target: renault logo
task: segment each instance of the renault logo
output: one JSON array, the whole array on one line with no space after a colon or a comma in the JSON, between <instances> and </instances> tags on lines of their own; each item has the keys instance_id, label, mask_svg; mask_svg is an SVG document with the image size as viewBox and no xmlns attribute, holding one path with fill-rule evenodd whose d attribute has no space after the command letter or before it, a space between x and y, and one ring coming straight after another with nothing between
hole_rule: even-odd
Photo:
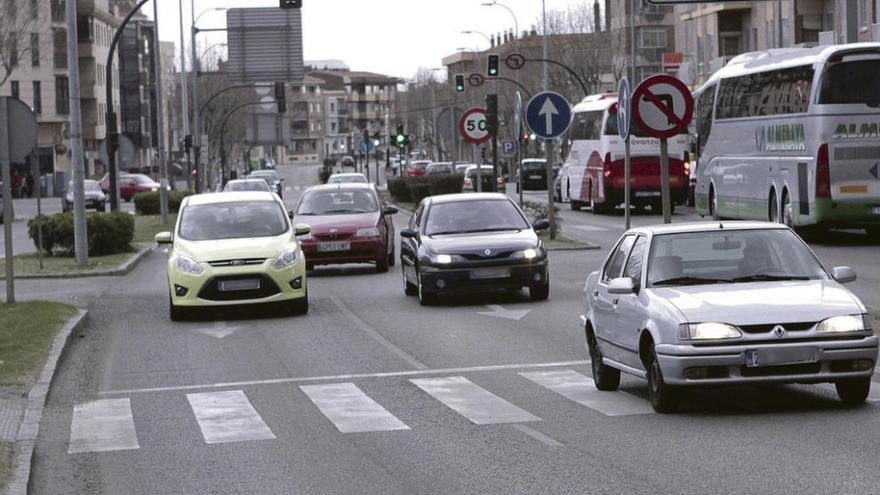
<instances>
[{"instance_id":1,"label":"renault logo","mask_svg":"<svg viewBox=\"0 0 880 495\"><path fill-rule=\"evenodd\" d=\"M337 233L338 231L338 229L336 228L331 228L329 231L329 233Z\"/></svg>"},{"instance_id":2,"label":"renault logo","mask_svg":"<svg viewBox=\"0 0 880 495\"><path fill-rule=\"evenodd\" d=\"M781 338L786 334L786 330L780 325L778 325L774 327L773 332L778 338Z\"/></svg>"},{"instance_id":3,"label":"renault logo","mask_svg":"<svg viewBox=\"0 0 880 495\"><path fill-rule=\"evenodd\" d=\"M492 253L490 249L486 249L484 252L484 253L486 256L490 256Z\"/></svg>"}]
</instances>

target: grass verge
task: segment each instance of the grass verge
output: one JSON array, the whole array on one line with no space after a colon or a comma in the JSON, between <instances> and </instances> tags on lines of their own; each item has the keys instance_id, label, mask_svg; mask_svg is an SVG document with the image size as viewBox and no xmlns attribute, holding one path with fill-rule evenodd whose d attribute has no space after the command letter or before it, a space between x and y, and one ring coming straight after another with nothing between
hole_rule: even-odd
<instances>
[{"instance_id":1,"label":"grass verge","mask_svg":"<svg viewBox=\"0 0 880 495\"><path fill-rule=\"evenodd\" d=\"M168 225L161 224L161 215L135 215L135 225L134 242L139 243L153 243L155 234L165 231L172 231L176 222L177 214L168 214Z\"/></svg>"},{"instance_id":2,"label":"grass verge","mask_svg":"<svg viewBox=\"0 0 880 495\"><path fill-rule=\"evenodd\" d=\"M409 202L398 201L393 198L387 190L380 190L380 196L388 203L392 203L400 208L413 212L417 206L415 203ZM406 213L405 211L401 211L401 213Z\"/></svg>"},{"instance_id":3,"label":"grass verge","mask_svg":"<svg viewBox=\"0 0 880 495\"><path fill-rule=\"evenodd\" d=\"M45 361L52 342L60 328L72 317L76 314L76 308L58 302L21 302L10 305L6 304L0 306L0 386L28 386Z\"/></svg>"},{"instance_id":4,"label":"grass verge","mask_svg":"<svg viewBox=\"0 0 880 495\"><path fill-rule=\"evenodd\" d=\"M556 239L551 240L547 232L540 232L539 237L544 243L547 248L553 250L564 250L587 249L597 249L600 247L595 244L574 240L566 237L557 232Z\"/></svg>"},{"instance_id":5,"label":"grass verge","mask_svg":"<svg viewBox=\"0 0 880 495\"><path fill-rule=\"evenodd\" d=\"M74 257L63 257L59 256L43 257L43 269L41 270L39 264L39 258L37 252L14 256L14 272L17 276L22 275L53 275L101 270L111 270L119 267L130 259L142 246L137 244L130 252L101 256L89 256L87 266L78 268Z\"/></svg>"}]
</instances>

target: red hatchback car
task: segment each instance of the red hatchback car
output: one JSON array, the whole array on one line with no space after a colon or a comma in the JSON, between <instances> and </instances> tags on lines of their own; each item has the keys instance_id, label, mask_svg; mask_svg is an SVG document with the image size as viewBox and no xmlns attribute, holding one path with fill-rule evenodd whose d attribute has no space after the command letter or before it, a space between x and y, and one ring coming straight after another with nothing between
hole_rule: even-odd
<instances>
[{"instance_id":1,"label":"red hatchback car","mask_svg":"<svg viewBox=\"0 0 880 495\"><path fill-rule=\"evenodd\" d=\"M295 212L295 223L308 224L311 230L310 234L299 239L304 252L308 269L312 269L317 265L360 263L375 263L378 272L385 272L395 263L395 233L392 217L397 212L396 208L385 205L371 184L355 183L342 183L313 186L304 193Z\"/></svg>"},{"instance_id":2,"label":"red hatchback car","mask_svg":"<svg viewBox=\"0 0 880 495\"><path fill-rule=\"evenodd\" d=\"M118 177L118 182L120 198L125 201L131 201L136 193L143 192L158 192L161 185L146 175L140 174L120 174ZM110 189L109 174L105 174L101 182L101 186L104 191L109 194Z\"/></svg>"}]
</instances>

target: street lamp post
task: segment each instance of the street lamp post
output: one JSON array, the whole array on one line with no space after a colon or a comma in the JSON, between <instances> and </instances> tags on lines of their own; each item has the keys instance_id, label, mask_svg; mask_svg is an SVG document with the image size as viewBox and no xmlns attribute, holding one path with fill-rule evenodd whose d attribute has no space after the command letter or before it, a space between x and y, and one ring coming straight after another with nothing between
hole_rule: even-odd
<instances>
[{"instance_id":1,"label":"street lamp post","mask_svg":"<svg viewBox=\"0 0 880 495\"><path fill-rule=\"evenodd\" d=\"M207 12L225 11L226 7L215 7L202 11L199 15L194 17L191 28L192 73L193 97L193 127L194 131L193 142L194 160L197 173L196 191L200 192L204 189L206 182L206 175L205 171L201 166L201 121L197 111L200 104L199 97L199 87L198 80L200 69L200 61L197 56L196 37L199 31L197 27L198 20ZM191 12L195 13L194 0L191 0Z\"/></svg>"}]
</instances>

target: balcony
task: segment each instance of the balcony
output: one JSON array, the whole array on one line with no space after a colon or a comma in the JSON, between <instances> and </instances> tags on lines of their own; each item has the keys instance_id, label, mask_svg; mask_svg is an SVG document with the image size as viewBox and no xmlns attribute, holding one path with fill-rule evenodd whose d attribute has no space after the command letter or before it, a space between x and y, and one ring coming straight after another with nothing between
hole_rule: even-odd
<instances>
[{"instance_id":1,"label":"balcony","mask_svg":"<svg viewBox=\"0 0 880 495\"><path fill-rule=\"evenodd\" d=\"M304 110L297 110L288 112L291 121L305 121L309 120L309 112Z\"/></svg>"},{"instance_id":2,"label":"balcony","mask_svg":"<svg viewBox=\"0 0 880 495\"><path fill-rule=\"evenodd\" d=\"M394 96L393 93L373 93L367 94L361 93L357 93L351 92L348 96L349 101L356 102L389 102L394 100Z\"/></svg>"}]
</instances>

